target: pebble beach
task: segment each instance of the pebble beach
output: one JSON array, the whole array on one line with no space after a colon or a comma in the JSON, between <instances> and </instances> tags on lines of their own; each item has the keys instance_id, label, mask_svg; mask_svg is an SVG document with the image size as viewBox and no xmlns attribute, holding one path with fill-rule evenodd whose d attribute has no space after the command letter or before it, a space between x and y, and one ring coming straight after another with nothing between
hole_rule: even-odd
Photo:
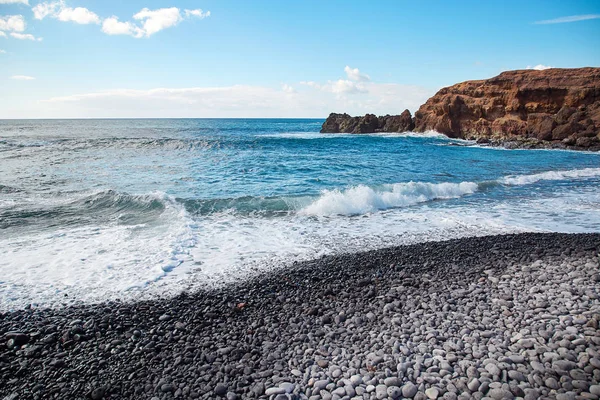
<instances>
[{"instance_id":1,"label":"pebble beach","mask_svg":"<svg viewBox=\"0 0 600 400\"><path fill-rule=\"evenodd\" d=\"M433 242L323 258L264 273L221 289L182 294L174 298L128 303L118 301L53 309L29 309L0 313L0 399L274 399L514 399L598 399L600 395L600 265L600 234L527 233Z\"/></svg>"}]
</instances>

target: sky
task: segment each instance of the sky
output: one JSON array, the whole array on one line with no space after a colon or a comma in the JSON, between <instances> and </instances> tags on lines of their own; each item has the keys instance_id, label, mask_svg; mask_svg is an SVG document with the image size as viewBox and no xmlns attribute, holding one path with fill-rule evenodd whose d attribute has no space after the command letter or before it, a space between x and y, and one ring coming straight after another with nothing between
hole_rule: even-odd
<instances>
[{"instance_id":1,"label":"sky","mask_svg":"<svg viewBox=\"0 0 600 400\"><path fill-rule=\"evenodd\" d=\"M398 114L407 108L413 112L440 88L466 80L490 78L506 70L533 68L600 66L600 0L440 1L352 1L292 0L286 1L208 0L69 0L49 1L27 0L0 0L0 119L41 118L213 118L276 117L323 118L331 112Z\"/></svg>"}]
</instances>

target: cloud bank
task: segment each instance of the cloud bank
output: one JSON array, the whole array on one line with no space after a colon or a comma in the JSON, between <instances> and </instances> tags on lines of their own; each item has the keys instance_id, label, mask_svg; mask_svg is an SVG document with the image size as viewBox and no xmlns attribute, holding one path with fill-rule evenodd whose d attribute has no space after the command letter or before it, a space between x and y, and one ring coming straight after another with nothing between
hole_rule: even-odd
<instances>
[{"instance_id":1,"label":"cloud bank","mask_svg":"<svg viewBox=\"0 0 600 400\"><path fill-rule=\"evenodd\" d=\"M408 108L413 112L433 94L436 90L417 86L369 81L357 82L346 79L339 79L320 83L312 81L298 82L298 86L288 83L273 87L246 85L236 85L215 87L161 88L147 90L125 89L117 89L55 97L28 104L29 110L0 109L0 118L22 118L26 117L43 118L102 118L106 117L125 118L171 118L186 117L193 118L212 117L216 118L291 117L324 117L330 112L346 112L356 115L368 113L387 114L398 114Z\"/></svg>"}]
</instances>

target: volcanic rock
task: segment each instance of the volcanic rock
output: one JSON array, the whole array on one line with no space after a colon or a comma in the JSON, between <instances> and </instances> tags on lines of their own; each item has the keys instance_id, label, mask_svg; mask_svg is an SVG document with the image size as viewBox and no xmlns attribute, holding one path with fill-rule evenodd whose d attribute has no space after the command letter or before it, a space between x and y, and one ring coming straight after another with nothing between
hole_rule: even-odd
<instances>
[{"instance_id":1,"label":"volcanic rock","mask_svg":"<svg viewBox=\"0 0 600 400\"><path fill-rule=\"evenodd\" d=\"M600 68L563 69L553 68L544 70L524 70L508 71L490 79L463 82L440 90L423 105L419 109L415 114L415 131L420 132L434 130L453 138L469 139L516 140L562 141L566 144L587 148L600 147Z\"/></svg>"},{"instance_id":2,"label":"volcanic rock","mask_svg":"<svg viewBox=\"0 0 600 400\"><path fill-rule=\"evenodd\" d=\"M353 117L347 114L343 114L331 113L322 126L321 133L351 133L356 134L386 132L402 132L411 131L414 127L413 119L409 110L405 110L399 115L387 115L378 117L373 114L367 114L362 117Z\"/></svg>"}]
</instances>

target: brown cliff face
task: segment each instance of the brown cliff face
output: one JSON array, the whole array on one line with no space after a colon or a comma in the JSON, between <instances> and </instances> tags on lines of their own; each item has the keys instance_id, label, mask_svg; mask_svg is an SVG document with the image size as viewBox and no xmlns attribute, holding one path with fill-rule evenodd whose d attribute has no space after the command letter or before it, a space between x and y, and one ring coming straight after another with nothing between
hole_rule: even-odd
<instances>
[{"instance_id":1,"label":"brown cliff face","mask_svg":"<svg viewBox=\"0 0 600 400\"><path fill-rule=\"evenodd\" d=\"M343 114L331 113L322 126L321 133L351 133L355 134L383 132L402 132L411 131L414 127L413 120L409 110L405 110L402 114L393 116L387 115L378 117L373 114L367 114L362 117L353 117L347 114Z\"/></svg>"},{"instance_id":2,"label":"brown cliff face","mask_svg":"<svg viewBox=\"0 0 600 400\"><path fill-rule=\"evenodd\" d=\"M521 70L504 72L492 79L464 82L442 89L419 108L415 115L415 131L435 130L450 137L469 139L524 140L531 139L554 142L586 148L600 146L600 68L580 68L576 69Z\"/></svg>"}]
</instances>

